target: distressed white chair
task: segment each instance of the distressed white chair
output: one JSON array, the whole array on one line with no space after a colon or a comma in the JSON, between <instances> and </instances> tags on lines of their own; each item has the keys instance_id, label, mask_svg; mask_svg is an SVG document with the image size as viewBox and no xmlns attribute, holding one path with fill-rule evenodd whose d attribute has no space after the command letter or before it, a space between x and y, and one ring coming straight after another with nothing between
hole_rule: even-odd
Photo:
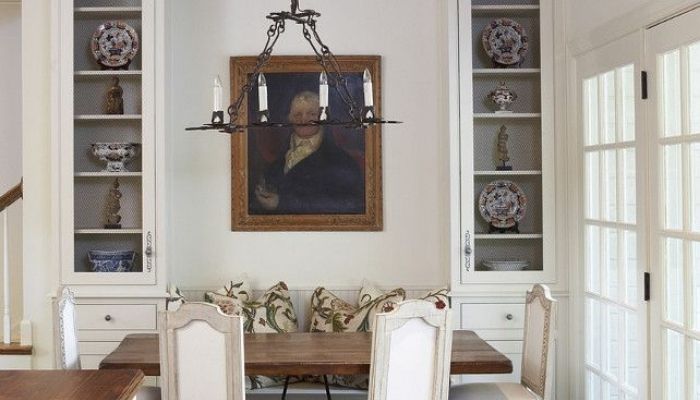
<instances>
[{"instance_id":1,"label":"distressed white chair","mask_svg":"<svg viewBox=\"0 0 700 400\"><path fill-rule=\"evenodd\" d=\"M55 360L57 369L72 370L80 370L81 368L77 333L76 314L76 306L73 292L67 287L59 288L58 294L54 301L54 318ZM154 387L142 386L133 400L160 400L160 388Z\"/></svg>"},{"instance_id":2,"label":"distressed white chair","mask_svg":"<svg viewBox=\"0 0 700 400\"><path fill-rule=\"evenodd\" d=\"M493 400L513 400L528 399L549 400L553 398L554 383L553 372L555 359L556 313L557 301L552 298L549 288L544 285L537 284L526 294L526 303L523 352L520 383L475 383L455 386L451 388L449 400L470 400L474 399Z\"/></svg>"},{"instance_id":3,"label":"distressed white chair","mask_svg":"<svg viewBox=\"0 0 700 400\"><path fill-rule=\"evenodd\" d=\"M369 392L368 400L447 400L449 388L449 377L452 336L449 308L438 309L433 302L421 300L409 300L398 304L392 312L376 314L373 337Z\"/></svg>"},{"instance_id":4,"label":"distressed white chair","mask_svg":"<svg viewBox=\"0 0 700 400\"><path fill-rule=\"evenodd\" d=\"M245 400L244 371L244 342L242 317L236 316L229 316L222 313L217 305L202 303L185 303L175 311L159 311L161 383L164 400L187 400L196 399L219 400Z\"/></svg>"}]
</instances>

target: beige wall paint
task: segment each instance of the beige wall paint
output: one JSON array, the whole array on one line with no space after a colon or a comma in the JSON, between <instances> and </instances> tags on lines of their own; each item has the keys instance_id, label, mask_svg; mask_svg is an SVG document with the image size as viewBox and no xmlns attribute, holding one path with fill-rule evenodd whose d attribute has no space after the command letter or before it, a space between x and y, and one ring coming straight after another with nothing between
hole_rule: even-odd
<instances>
[{"instance_id":1,"label":"beige wall paint","mask_svg":"<svg viewBox=\"0 0 700 400\"><path fill-rule=\"evenodd\" d=\"M229 57L236 55L257 55L263 46L269 21L264 18L268 12L289 7L285 1L214 0L203 2L173 0L168 2L171 25L168 36L169 61L168 156L168 265L171 281L182 286L216 286L244 271L260 286L283 280L293 286L336 285L358 285L365 277L383 285L406 285L435 286L448 284L448 137L446 29L444 2L427 2L423 0L360 0L328 3L320 0L305 0L302 7L318 9L323 15L318 25L319 33L336 54L382 54L383 111L386 116L404 121L403 125L385 127L383 135L384 199L384 232L323 233L313 232L244 233L230 231L230 154L228 137L211 133L186 133L183 128L207 121L211 114L211 88L213 79L218 73L228 88ZM275 54L312 54L298 26L290 24L276 47Z\"/></svg>"},{"instance_id":2,"label":"beige wall paint","mask_svg":"<svg viewBox=\"0 0 700 400\"><path fill-rule=\"evenodd\" d=\"M22 25L22 49L31 49L22 53L22 81L23 173L24 177L23 250L24 267L23 276L24 317L33 323L34 356L32 362L34 368L53 368L53 334L50 295L57 280L57 257L50 240L53 231L55 212L52 208L52 197L55 192L52 188L51 149L51 93L50 77L53 65L57 65L51 46L52 40L50 34L52 2L41 0L22 0L22 19L27 22Z\"/></svg>"},{"instance_id":3,"label":"beige wall paint","mask_svg":"<svg viewBox=\"0 0 700 400\"><path fill-rule=\"evenodd\" d=\"M20 181L22 174L21 151L22 147L21 92L21 5L19 1L13 2L0 2L0 52L3 56L0 65L0 194L4 193ZM21 296L22 278L22 202L20 201L7 210L10 272L11 282L10 294L11 298L12 335L13 341L18 339L20 322L22 317L22 300ZM2 291L3 277L0 272L0 296L4 295ZM4 256L4 248L0 245L0 261ZM4 241L3 232L0 228L0 244ZM4 323L0 319L0 332Z\"/></svg>"}]
</instances>

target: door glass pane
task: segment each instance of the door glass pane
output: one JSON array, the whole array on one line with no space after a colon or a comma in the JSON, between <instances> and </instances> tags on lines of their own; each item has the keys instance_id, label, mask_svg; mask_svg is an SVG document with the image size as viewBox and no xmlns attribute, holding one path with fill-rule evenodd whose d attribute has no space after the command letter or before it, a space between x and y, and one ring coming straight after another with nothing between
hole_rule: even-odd
<instances>
[{"instance_id":1,"label":"door glass pane","mask_svg":"<svg viewBox=\"0 0 700 400\"><path fill-rule=\"evenodd\" d=\"M665 376L666 397L668 400L675 399L683 399L685 395L684 386L684 374L685 370L684 363L683 343L684 339L682 335L672 330L666 330L666 378Z\"/></svg>"},{"instance_id":2,"label":"door glass pane","mask_svg":"<svg viewBox=\"0 0 700 400\"><path fill-rule=\"evenodd\" d=\"M606 372L616 377L620 377L619 362L620 348L621 344L619 340L620 334L619 329L621 316L619 307L608 305L605 308L607 312L607 319L606 323L607 327L607 340L605 352L606 352Z\"/></svg>"},{"instance_id":3,"label":"door glass pane","mask_svg":"<svg viewBox=\"0 0 700 400\"><path fill-rule=\"evenodd\" d=\"M599 130L598 107L598 81L597 77L584 80L584 135L585 139L584 142L587 146L599 144Z\"/></svg>"},{"instance_id":4,"label":"door glass pane","mask_svg":"<svg viewBox=\"0 0 700 400\"><path fill-rule=\"evenodd\" d=\"M604 395L603 399L606 400L620 400L620 399L617 387L611 384L606 381L603 381L603 389Z\"/></svg>"},{"instance_id":5,"label":"door glass pane","mask_svg":"<svg viewBox=\"0 0 700 400\"><path fill-rule=\"evenodd\" d=\"M683 293L683 241L679 239L666 238L665 241L665 257L664 268L665 266L666 292L666 319L683 325L684 320L683 316L684 312Z\"/></svg>"},{"instance_id":6,"label":"door glass pane","mask_svg":"<svg viewBox=\"0 0 700 400\"><path fill-rule=\"evenodd\" d=\"M604 235L605 256L604 261L606 290L605 295L612 299L618 299L619 291L619 278L618 241L618 233L616 229L604 229L603 233Z\"/></svg>"},{"instance_id":7,"label":"door glass pane","mask_svg":"<svg viewBox=\"0 0 700 400\"><path fill-rule=\"evenodd\" d=\"M696 43L689 47L688 59L689 75L689 104L690 132L692 134L700 134L700 43Z\"/></svg>"},{"instance_id":8,"label":"door glass pane","mask_svg":"<svg viewBox=\"0 0 700 400\"><path fill-rule=\"evenodd\" d=\"M616 150L608 150L603 153L604 163L603 167L604 181L603 183L604 187L604 216L606 221L616 221L617 217L617 175Z\"/></svg>"},{"instance_id":9,"label":"door glass pane","mask_svg":"<svg viewBox=\"0 0 700 400\"><path fill-rule=\"evenodd\" d=\"M600 161L599 152L589 152L585 154L586 184L586 217L590 219L600 219L600 174L599 176Z\"/></svg>"},{"instance_id":10,"label":"door glass pane","mask_svg":"<svg viewBox=\"0 0 700 400\"><path fill-rule=\"evenodd\" d=\"M622 179L623 191L623 221L627 223L635 223L636 221L637 198L636 189L636 156L634 147L622 150L623 175Z\"/></svg>"},{"instance_id":11,"label":"door glass pane","mask_svg":"<svg viewBox=\"0 0 700 400\"><path fill-rule=\"evenodd\" d=\"M639 373L640 366L639 361L642 348L640 344L640 338L638 322L635 312L625 312L625 334L626 342L625 365L625 382L632 388L638 388Z\"/></svg>"},{"instance_id":12,"label":"door glass pane","mask_svg":"<svg viewBox=\"0 0 700 400\"><path fill-rule=\"evenodd\" d=\"M694 349L694 362L692 375L694 375L694 400L700 400L700 341L695 340L693 341Z\"/></svg>"},{"instance_id":13,"label":"door glass pane","mask_svg":"<svg viewBox=\"0 0 700 400\"><path fill-rule=\"evenodd\" d=\"M638 304L638 280L637 245L637 237L636 232L630 231L625 231L623 234L623 247L625 275L625 287L626 293L625 300L627 304L634 306Z\"/></svg>"},{"instance_id":14,"label":"door glass pane","mask_svg":"<svg viewBox=\"0 0 700 400\"><path fill-rule=\"evenodd\" d=\"M693 307L692 311L693 323L693 329L700 332L700 242L692 242L692 246L691 250L692 254L692 277Z\"/></svg>"},{"instance_id":15,"label":"door glass pane","mask_svg":"<svg viewBox=\"0 0 700 400\"><path fill-rule=\"evenodd\" d=\"M603 143L612 143L616 142L616 117L615 112L616 106L615 95L616 97L615 82L615 71L610 71L610 72L603 74L600 79L602 108L600 110L603 130L602 135Z\"/></svg>"},{"instance_id":16,"label":"door glass pane","mask_svg":"<svg viewBox=\"0 0 700 400\"><path fill-rule=\"evenodd\" d=\"M595 226L586 226L586 241L587 291L594 293L601 293L600 282L601 281L600 274L601 255L600 250L600 239L601 231L599 227Z\"/></svg>"},{"instance_id":17,"label":"door glass pane","mask_svg":"<svg viewBox=\"0 0 700 400\"><path fill-rule=\"evenodd\" d=\"M586 301L586 307L587 331L586 338L587 342L586 362L600 369L601 361L601 347L600 345L601 337L600 333L602 328L601 323L601 303L596 300L588 298Z\"/></svg>"},{"instance_id":18,"label":"door glass pane","mask_svg":"<svg viewBox=\"0 0 700 400\"><path fill-rule=\"evenodd\" d=\"M586 376L586 400L598 400L602 397L600 396L601 390L601 378L596 374L590 371L587 371Z\"/></svg>"},{"instance_id":19,"label":"door glass pane","mask_svg":"<svg viewBox=\"0 0 700 400\"><path fill-rule=\"evenodd\" d=\"M681 134L681 114L682 110L681 105L681 81L680 58L680 49L666 54L662 57L663 63L663 76L662 80L663 90L663 118L664 122L663 129L663 136L669 137L672 136L677 136Z\"/></svg>"},{"instance_id":20,"label":"door glass pane","mask_svg":"<svg viewBox=\"0 0 700 400\"><path fill-rule=\"evenodd\" d=\"M664 189L664 198L665 202L663 209L665 212L665 227L668 229L679 230L683 228L682 217L683 209L682 170L681 145L671 145L663 147Z\"/></svg>"},{"instance_id":21,"label":"door glass pane","mask_svg":"<svg viewBox=\"0 0 700 400\"><path fill-rule=\"evenodd\" d=\"M631 141L635 140L635 88L634 69L633 64L619 69L620 81L622 97L621 102L621 109L622 141Z\"/></svg>"},{"instance_id":22,"label":"door glass pane","mask_svg":"<svg viewBox=\"0 0 700 400\"><path fill-rule=\"evenodd\" d=\"M692 143L689 148L691 163L690 173L691 177L691 208L692 230L695 232L700 232L700 143ZM700 112L698 112L699 116Z\"/></svg>"}]
</instances>

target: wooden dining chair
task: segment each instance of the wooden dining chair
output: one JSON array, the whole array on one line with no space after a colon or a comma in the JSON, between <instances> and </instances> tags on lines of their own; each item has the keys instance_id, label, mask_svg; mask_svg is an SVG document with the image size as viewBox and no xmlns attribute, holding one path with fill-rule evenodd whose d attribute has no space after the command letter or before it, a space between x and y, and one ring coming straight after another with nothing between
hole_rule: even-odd
<instances>
[{"instance_id":1,"label":"wooden dining chair","mask_svg":"<svg viewBox=\"0 0 700 400\"><path fill-rule=\"evenodd\" d=\"M76 318L76 305L73 292L67 287L60 287L54 302L54 333L55 361L57 369L70 370L80 370L81 366L78 341ZM133 400L160 400L160 388L156 387L142 386Z\"/></svg>"},{"instance_id":2,"label":"wooden dining chair","mask_svg":"<svg viewBox=\"0 0 700 400\"><path fill-rule=\"evenodd\" d=\"M435 303L422 300L409 300L398 304L393 311L376 315L373 337L369 392L368 400L446 400L448 395L452 334L450 322L451 316L449 308L438 309Z\"/></svg>"},{"instance_id":3,"label":"wooden dining chair","mask_svg":"<svg viewBox=\"0 0 700 400\"><path fill-rule=\"evenodd\" d=\"M219 400L245 400L244 374L244 342L242 317L236 316L229 316L222 313L217 305L205 303L185 303L175 311L159 311L161 383L164 400L187 400L196 399Z\"/></svg>"},{"instance_id":4,"label":"wooden dining chair","mask_svg":"<svg viewBox=\"0 0 700 400\"><path fill-rule=\"evenodd\" d=\"M557 301L552 298L549 288L545 285L537 284L526 293L525 318L523 352L520 383L475 383L455 386L451 388L449 399L454 400L491 399L496 400L513 400L528 399L549 400L553 398L554 382L552 378L555 359L556 313Z\"/></svg>"}]
</instances>

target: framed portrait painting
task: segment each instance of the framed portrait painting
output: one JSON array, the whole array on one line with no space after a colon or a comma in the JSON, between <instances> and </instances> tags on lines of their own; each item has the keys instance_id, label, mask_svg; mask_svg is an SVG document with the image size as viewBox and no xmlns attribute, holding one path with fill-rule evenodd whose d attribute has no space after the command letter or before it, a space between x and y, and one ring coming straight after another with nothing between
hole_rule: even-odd
<instances>
[{"instance_id":1,"label":"framed portrait painting","mask_svg":"<svg viewBox=\"0 0 700 400\"><path fill-rule=\"evenodd\" d=\"M286 122L303 125L291 127L255 127L232 135L232 231L377 231L382 229L381 124L358 129L338 125L310 126L302 124L319 119L319 79L322 69L314 56L273 56L262 71L266 77L269 117L272 122ZM363 73L366 68L372 73L375 110L377 115L381 115L380 56L337 56L338 65L346 79L348 89L361 113L364 104L363 93ZM253 72L257 61L257 57L232 57L230 63L232 100L237 97ZM331 82L328 95L329 120L349 121L348 107ZM246 123L258 114L258 91L254 87L245 98L242 108L241 123Z\"/></svg>"}]
</instances>

